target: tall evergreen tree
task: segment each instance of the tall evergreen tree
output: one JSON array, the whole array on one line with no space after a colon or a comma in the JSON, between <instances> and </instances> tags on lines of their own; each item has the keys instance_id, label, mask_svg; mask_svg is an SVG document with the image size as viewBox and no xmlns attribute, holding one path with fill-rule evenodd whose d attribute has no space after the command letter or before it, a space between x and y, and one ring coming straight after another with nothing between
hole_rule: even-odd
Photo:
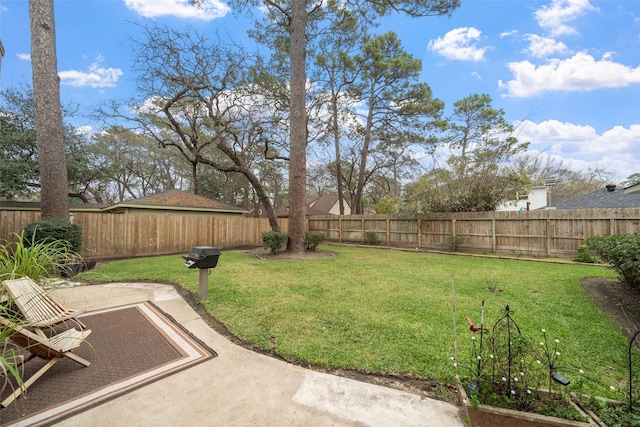
<instances>
[{"instance_id":1,"label":"tall evergreen tree","mask_svg":"<svg viewBox=\"0 0 640 427\"><path fill-rule=\"evenodd\" d=\"M41 186L42 218L48 218L69 219L68 196L68 183L62 114L57 66L55 28L53 5L53 0L30 0L29 4L31 39L31 53L33 86L35 103L35 116L36 134L38 145L38 158Z\"/></svg>"}]
</instances>

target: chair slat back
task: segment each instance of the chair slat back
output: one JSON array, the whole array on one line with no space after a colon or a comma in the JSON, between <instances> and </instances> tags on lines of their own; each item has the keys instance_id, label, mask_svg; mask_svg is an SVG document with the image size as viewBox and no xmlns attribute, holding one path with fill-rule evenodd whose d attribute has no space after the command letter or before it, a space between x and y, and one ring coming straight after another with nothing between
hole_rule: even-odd
<instances>
[{"instance_id":1,"label":"chair slat back","mask_svg":"<svg viewBox=\"0 0 640 427\"><path fill-rule=\"evenodd\" d=\"M19 279L5 280L2 283L10 299L18 307L28 324L48 326L59 322L67 318L73 317L76 313L72 310L67 310L53 299L40 285L27 276Z\"/></svg>"}]
</instances>

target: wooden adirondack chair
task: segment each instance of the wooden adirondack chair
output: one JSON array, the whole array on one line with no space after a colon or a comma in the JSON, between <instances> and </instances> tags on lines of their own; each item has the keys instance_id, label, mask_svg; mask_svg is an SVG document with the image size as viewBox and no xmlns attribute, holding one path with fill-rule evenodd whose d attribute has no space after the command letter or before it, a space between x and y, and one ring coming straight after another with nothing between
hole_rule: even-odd
<instances>
[{"instance_id":1,"label":"wooden adirondack chair","mask_svg":"<svg viewBox=\"0 0 640 427\"><path fill-rule=\"evenodd\" d=\"M31 355L23 361L25 362L34 357L39 357L47 360L47 363L42 367L28 379L23 379L23 383L17 387L15 391L0 403L0 406L5 407L11 403L39 378L59 361L64 358L68 358L86 367L90 365L89 361L71 352L80 345L91 332L88 328L79 331L74 328L68 329L51 337L44 337L36 333L29 330L24 326L13 321L0 317L0 323L1 327L6 328L9 332L11 340L28 351Z\"/></svg>"}]
</instances>

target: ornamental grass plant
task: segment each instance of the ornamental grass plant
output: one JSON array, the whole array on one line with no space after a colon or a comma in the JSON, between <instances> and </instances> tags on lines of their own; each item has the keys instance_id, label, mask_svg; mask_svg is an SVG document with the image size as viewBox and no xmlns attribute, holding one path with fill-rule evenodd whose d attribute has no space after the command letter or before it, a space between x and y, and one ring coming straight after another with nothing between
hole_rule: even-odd
<instances>
[{"instance_id":1,"label":"ornamental grass plant","mask_svg":"<svg viewBox=\"0 0 640 427\"><path fill-rule=\"evenodd\" d=\"M67 264L78 262L79 255L72 251L69 243L62 240L55 240L35 241L35 235L29 240L24 237L26 233L22 232L15 242L6 242L0 246L0 280L12 279L27 276L40 283L43 278L55 275Z\"/></svg>"}]
</instances>

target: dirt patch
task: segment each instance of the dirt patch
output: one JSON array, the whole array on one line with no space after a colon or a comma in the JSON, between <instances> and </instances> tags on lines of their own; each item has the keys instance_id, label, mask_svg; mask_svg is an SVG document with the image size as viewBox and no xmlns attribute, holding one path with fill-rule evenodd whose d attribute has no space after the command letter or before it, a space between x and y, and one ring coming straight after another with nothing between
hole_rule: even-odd
<instances>
[{"instance_id":1,"label":"dirt patch","mask_svg":"<svg viewBox=\"0 0 640 427\"><path fill-rule=\"evenodd\" d=\"M640 294L618 279L592 278L583 279L581 284L595 305L602 311L611 317L618 324L625 335L630 339L640 328Z\"/></svg>"},{"instance_id":2,"label":"dirt patch","mask_svg":"<svg viewBox=\"0 0 640 427\"><path fill-rule=\"evenodd\" d=\"M295 253L283 252L273 255L270 250L262 248L255 248L244 252L256 258L264 260L304 260L323 259L335 257L337 255L335 252L327 251L306 251L300 254Z\"/></svg>"}]
</instances>

